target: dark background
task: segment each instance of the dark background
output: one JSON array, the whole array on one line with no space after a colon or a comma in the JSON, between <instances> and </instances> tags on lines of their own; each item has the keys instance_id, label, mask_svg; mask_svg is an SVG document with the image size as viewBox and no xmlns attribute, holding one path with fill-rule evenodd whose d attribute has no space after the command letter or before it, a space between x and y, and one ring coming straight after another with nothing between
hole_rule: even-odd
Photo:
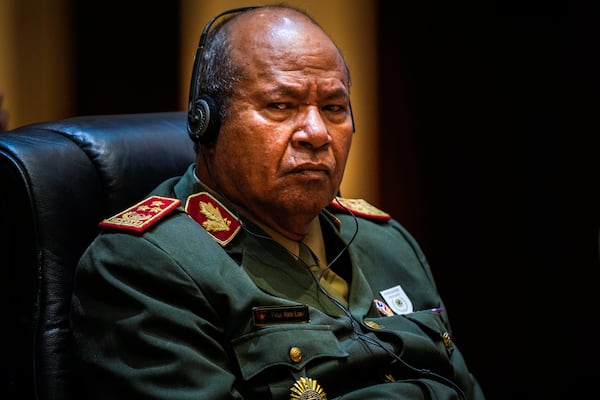
<instances>
[{"instance_id":1,"label":"dark background","mask_svg":"<svg viewBox=\"0 0 600 400\"><path fill-rule=\"evenodd\" d=\"M383 205L417 236L429 259L453 321L454 337L490 399L543 398L585 398L594 391L600 375L598 344L593 329L598 290L598 251L600 158L598 151L598 33L597 13L570 6L559 14L493 12L475 16L468 12L451 14L404 5L394 14L391 5L381 4L379 17L381 121L383 135L381 164Z\"/></svg>"},{"instance_id":2,"label":"dark background","mask_svg":"<svg viewBox=\"0 0 600 400\"><path fill-rule=\"evenodd\" d=\"M446 301L453 326L455 339L490 400L525 398L575 398L588 392L599 378L596 314L598 272L599 172L597 107L598 87L598 19L594 13L564 11L559 15L532 12L510 13L488 9L476 16L462 10L455 12L384 1L378 2L379 52L379 110L380 136L381 206L413 232L425 251ZM156 9L120 2L119 6L120 24L112 7L82 8L77 11L77 115L178 110L177 56L177 2L166 2ZM111 21L110 30L101 24L106 20Z\"/></svg>"}]
</instances>

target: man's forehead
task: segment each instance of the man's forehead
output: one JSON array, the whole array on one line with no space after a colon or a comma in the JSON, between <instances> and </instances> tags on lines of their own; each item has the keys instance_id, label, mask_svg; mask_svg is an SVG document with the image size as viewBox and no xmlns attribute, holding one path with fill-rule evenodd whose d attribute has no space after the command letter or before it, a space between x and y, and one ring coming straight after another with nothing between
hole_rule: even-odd
<instances>
[{"instance_id":1,"label":"man's forehead","mask_svg":"<svg viewBox=\"0 0 600 400\"><path fill-rule=\"evenodd\" d=\"M234 40L240 41L240 44L252 42L272 42L278 39L284 39L292 37L300 33L305 36L313 36L319 32L326 36L325 32L309 18L305 15L293 9L268 7L261 8L259 7L236 16L230 21L228 27ZM307 30L314 30L311 34L307 34Z\"/></svg>"}]
</instances>

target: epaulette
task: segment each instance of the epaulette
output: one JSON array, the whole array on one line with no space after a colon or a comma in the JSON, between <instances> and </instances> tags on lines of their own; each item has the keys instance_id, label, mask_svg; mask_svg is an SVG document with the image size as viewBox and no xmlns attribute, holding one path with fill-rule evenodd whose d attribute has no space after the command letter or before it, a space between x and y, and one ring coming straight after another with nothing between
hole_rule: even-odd
<instances>
[{"instance_id":1,"label":"epaulette","mask_svg":"<svg viewBox=\"0 0 600 400\"><path fill-rule=\"evenodd\" d=\"M100 222L99 225L104 228L113 228L131 231L138 233L143 232L167 215L181 204L181 200L173 198L158 196L151 196L115 215Z\"/></svg>"},{"instance_id":2,"label":"epaulette","mask_svg":"<svg viewBox=\"0 0 600 400\"><path fill-rule=\"evenodd\" d=\"M234 238L241 228L241 224L237 218L222 204L208 192L200 192L189 196L186 202L185 211L209 233L221 246L225 246Z\"/></svg>"},{"instance_id":3,"label":"epaulette","mask_svg":"<svg viewBox=\"0 0 600 400\"><path fill-rule=\"evenodd\" d=\"M387 221L391 219L391 215L375 207L363 199L350 199L337 196L330 204L329 207L338 210L345 212L349 214L351 213L357 216L372 220L381 221Z\"/></svg>"}]
</instances>

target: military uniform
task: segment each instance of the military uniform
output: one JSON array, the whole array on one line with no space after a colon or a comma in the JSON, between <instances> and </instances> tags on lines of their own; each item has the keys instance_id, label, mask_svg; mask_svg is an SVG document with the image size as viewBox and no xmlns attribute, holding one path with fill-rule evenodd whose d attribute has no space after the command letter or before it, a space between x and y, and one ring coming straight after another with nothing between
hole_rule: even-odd
<instances>
[{"instance_id":1,"label":"military uniform","mask_svg":"<svg viewBox=\"0 0 600 400\"><path fill-rule=\"evenodd\" d=\"M88 399L337 399L458 399L462 390L466 399L485 399L452 339L449 323L426 260L415 241L399 223L377 210L347 203L354 216L340 206L325 209L319 216L329 259L341 254L331 268L350 284L347 308L338 304L317 287L316 280L302 263L250 221L237 222L237 215L207 195L190 207L188 196L203 191L191 168L181 177L163 182L145 203L105 221L105 228L85 253L77 269L72 314L77 369ZM355 235L347 250L345 245Z\"/></svg>"}]
</instances>

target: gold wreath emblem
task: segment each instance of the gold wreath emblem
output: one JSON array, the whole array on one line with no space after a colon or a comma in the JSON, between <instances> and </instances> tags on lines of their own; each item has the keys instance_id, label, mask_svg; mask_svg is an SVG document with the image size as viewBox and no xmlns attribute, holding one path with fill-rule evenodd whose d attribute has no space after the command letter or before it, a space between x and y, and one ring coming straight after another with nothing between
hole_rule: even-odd
<instances>
[{"instance_id":1,"label":"gold wreath emblem","mask_svg":"<svg viewBox=\"0 0 600 400\"><path fill-rule=\"evenodd\" d=\"M206 202L200 201L200 211L207 219L201 225L208 231L218 232L229 231L230 227L231 221L223 217L219 209L212 204Z\"/></svg>"},{"instance_id":2,"label":"gold wreath emblem","mask_svg":"<svg viewBox=\"0 0 600 400\"><path fill-rule=\"evenodd\" d=\"M298 379L290 389L291 393L290 398L292 400L327 400L326 394L317 381L310 378L302 377Z\"/></svg>"}]
</instances>

